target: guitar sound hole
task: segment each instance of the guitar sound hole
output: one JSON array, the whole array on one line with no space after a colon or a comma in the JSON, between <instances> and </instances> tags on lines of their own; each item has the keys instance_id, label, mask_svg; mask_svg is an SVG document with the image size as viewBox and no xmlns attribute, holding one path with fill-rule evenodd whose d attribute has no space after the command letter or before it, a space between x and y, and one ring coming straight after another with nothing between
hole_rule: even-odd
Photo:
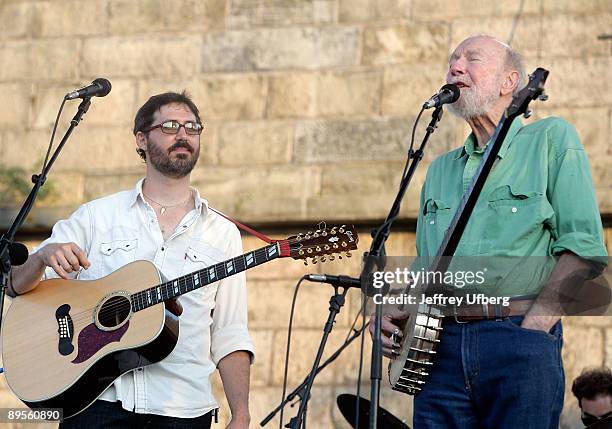
<instances>
[{"instance_id":1,"label":"guitar sound hole","mask_svg":"<svg viewBox=\"0 0 612 429\"><path fill-rule=\"evenodd\" d=\"M127 318L129 316L131 307L129 299L123 296L112 296L102 305L98 314L98 320L100 325L106 328L112 328L118 326L124 322Z\"/></svg>"}]
</instances>

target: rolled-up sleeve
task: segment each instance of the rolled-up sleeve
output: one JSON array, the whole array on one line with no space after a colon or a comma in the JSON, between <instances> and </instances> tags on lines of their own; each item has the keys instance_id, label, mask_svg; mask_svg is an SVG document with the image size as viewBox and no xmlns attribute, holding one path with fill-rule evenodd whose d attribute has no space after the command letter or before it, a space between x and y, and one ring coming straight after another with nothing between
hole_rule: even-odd
<instances>
[{"instance_id":1,"label":"rolled-up sleeve","mask_svg":"<svg viewBox=\"0 0 612 429\"><path fill-rule=\"evenodd\" d=\"M216 366L222 358L235 351L245 351L249 353L253 363L255 354L254 346L248 330L246 279L245 273L243 272L223 279L220 283L217 290L211 330L211 357ZM239 231L234 227L228 242L227 257L232 258L243 254Z\"/></svg>"},{"instance_id":2,"label":"rolled-up sleeve","mask_svg":"<svg viewBox=\"0 0 612 429\"><path fill-rule=\"evenodd\" d=\"M548 197L555 213L552 225L554 240L552 244L551 253L556 256L565 251L569 251L581 257L605 263L607 252L604 244L602 223L594 191L588 158L573 127L565 121L560 121L549 130L549 137L556 150L550 153L554 158L549 165L549 186Z\"/></svg>"}]
</instances>

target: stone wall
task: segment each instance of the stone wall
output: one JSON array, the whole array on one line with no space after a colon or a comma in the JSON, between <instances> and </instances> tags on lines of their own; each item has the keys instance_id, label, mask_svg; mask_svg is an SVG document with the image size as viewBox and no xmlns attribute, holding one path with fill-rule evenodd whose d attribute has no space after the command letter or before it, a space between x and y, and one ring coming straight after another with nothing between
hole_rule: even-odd
<instances>
[{"instance_id":1,"label":"stone wall","mask_svg":"<svg viewBox=\"0 0 612 429\"><path fill-rule=\"evenodd\" d=\"M533 103L534 118L559 114L574 123L588 151L601 210L608 219L612 212L612 152L609 133L612 125L611 41L596 38L612 28L612 4L608 1L533 0L494 2L482 0L69 0L34 1L0 0L0 167L21 167L29 174L42 162L55 116L63 94L100 76L110 79L114 90L106 97L92 100L92 107L71 138L55 166L49 181L55 190L32 212L27 229L44 232L81 202L131 186L143 172L130 131L135 111L154 92L187 89L200 107L206 124L201 161L192 178L211 204L246 222L291 232L288 225L343 221L366 225L383 218L393 198L407 149L407 138L420 104L443 84L448 54L457 43L470 34L488 32L506 40L514 31L513 46L524 53L528 71L539 65L552 71L547 85L548 103ZM253 371L253 419L256 423L278 402L291 287L302 273L311 271L292 261L278 261L249 273L251 325L259 352ZM568 382L587 365L612 364L612 324L605 318L567 320L565 357ZM329 290L319 286L305 286L301 293L289 386L299 382L312 358L326 311ZM358 352L356 343L317 383L310 408L312 427L344 427L332 401L338 393L354 386ZM410 225L418 210L418 193L429 161L461 143L468 131L463 123L447 114L431 140L425 160L406 196L401 216ZM351 296L330 342L336 346L347 331L358 304L358 296ZM407 419L410 415L409 397L384 391L382 404ZM398 254L413 253L413 231L392 235ZM0 229L9 225L15 200L0 198ZM329 263L324 271L357 274L359 261ZM566 428L576 424L574 400L567 396ZM66 105L59 136L76 110L76 101ZM257 247L255 240L245 237L245 248ZM363 228L362 245L367 248L367 228ZM368 377L369 365L365 363L364 379Z\"/></svg>"}]
</instances>

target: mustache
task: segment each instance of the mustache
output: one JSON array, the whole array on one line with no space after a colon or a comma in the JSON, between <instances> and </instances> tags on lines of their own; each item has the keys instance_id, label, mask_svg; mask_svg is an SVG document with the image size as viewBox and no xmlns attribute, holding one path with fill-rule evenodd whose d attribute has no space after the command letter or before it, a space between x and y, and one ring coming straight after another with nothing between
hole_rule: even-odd
<instances>
[{"instance_id":1,"label":"mustache","mask_svg":"<svg viewBox=\"0 0 612 429\"><path fill-rule=\"evenodd\" d=\"M190 153L193 153L193 149L186 140L178 140L176 143L171 146L168 150L169 153L179 148L183 148L187 149Z\"/></svg>"}]
</instances>

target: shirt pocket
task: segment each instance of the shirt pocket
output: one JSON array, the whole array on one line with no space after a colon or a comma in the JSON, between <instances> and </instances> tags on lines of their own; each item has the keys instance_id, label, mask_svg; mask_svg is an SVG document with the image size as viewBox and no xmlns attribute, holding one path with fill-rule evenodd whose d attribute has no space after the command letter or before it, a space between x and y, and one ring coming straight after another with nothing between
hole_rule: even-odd
<instances>
[{"instance_id":1,"label":"shirt pocket","mask_svg":"<svg viewBox=\"0 0 612 429\"><path fill-rule=\"evenodd\" d=\"M185 261L181 273L186 276L190 275L194 276L196 272L204 270L205 274L204 279L210 279L210 283L191 292L184 295L181 299L198 303L210 300L211 309L214 305L213 297L214 299L218 285L219 272L212 267L223 261L225 256L220 250L206 243L198 243L187 248L185 254Z\"/></svg>"},{"instance_id":2,"label":"shirt pocket","mask_svg":"<svg viewBox=\"0 0 612 429\"><path fill-rule=\"evenodd\" d=\"M506 184L496 187L487 197L487 205L485 213L483 213L485 221L483 225L481 245L478 253L483 254L493 252L511 255L515 254L522 254L528 245L537 241L539 236L544 233L544 226L552 216L554 212L544 193L529 187L521 187L516 185Z\"/></svg>"},{"instance_id":3,"label":"shirt pocket","mask_svg":"<svg viewBox=\"0 0 612 429\"><path fill-rule=\"evenodd\" d=\"M138 247L138 238L123 238L119 239L110 239L104 240L99 244L98 261L92 261L92 267L94 267L98 277L105 276L122 267L127 264L135 261L136 251Z\"/></svg>"},{"instance_id":4,"label":"shirt pocket","mask_svg":"<svg viewBox=\"0 0 612 429\"><path fill-rule=\"evenodd\" d=\"M430 198L425 201L423 208L423 215L428 255L435 255L452 218L451 213L451 208L449 204L443 200L439 199Z\"/></svg>"}]
</instances>

